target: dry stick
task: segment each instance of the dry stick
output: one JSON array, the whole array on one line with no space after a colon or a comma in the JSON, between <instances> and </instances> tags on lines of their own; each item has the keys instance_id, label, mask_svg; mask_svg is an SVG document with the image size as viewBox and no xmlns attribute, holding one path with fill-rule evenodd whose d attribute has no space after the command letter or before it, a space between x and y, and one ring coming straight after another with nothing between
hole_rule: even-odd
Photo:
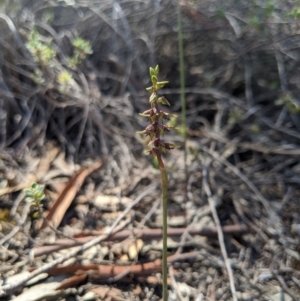
<instances>
[{"instance_id":1,"label":"dry stick","mask_svg":"<svg viewBox=\"0 0 300 301\"><path fill-rule=\"evenodd\" d=\"M0 19L2 19L7 23L7 27L9 28L13 35L14 39L18 46L18 50L22 50L23 54L25 53L25 57L28 57L28 55L26 51L23 50L25 50L24 43L20 37L19 35L19 31L16 28L12 20L6 14L2 13L0 13Z\"/></svg>"},{"instance_id":2,"label":"dry stick","mask_svg":"<svg viewBox=\"0 0 300 301\"><path fill-rule=\"evenodd\" d=\"M188 176L187 153L187 125L186 106L185 83L185 70L184 57L183 40L182 25L181 10L180 3L181 2L177 1L177 8L178 14L177 12L178 19L177 17L178 31L178 41L179 57L180 79L180 86L181 94L180 92L181 104L181 115L182 121L181 119L182 134L184 142L183 141L184 161L184 174L185 178L184 185L184 210L185 220L186 226L188 222L187 219L187 209L188 195L187 191L188 181Z\"/></svg>"},{"instance_id":3,"label":"dry stick","mask_svg":"<svg viewBox=\"0 0 300 301\"><path fill-rule=\"evenodd\" d=\"M244 57L245 78L245 84L246 88L245 91L248 108L254 107L253 106L254 104L252 86L252 77L251 62L248 54L245 54Z\"/></svg>"},{"instance_id":4,"label":"dry stick","mask_svg":"<svg viewBox=\"0 0 300 301\"><path fill-rule=\"evenodd\" d=\"M112 277L110 277L107 281L107 282L112 283L120 280L126 276L130 273L132 268L136 263L136 262L137 261L133 262L132 263L128 268L124 270L125 271L119 274L119 275Z\"/></svg>"},{"instance_id":5,"label":"dry stick","mask_svg":"<svg viewBox=\"0 0 300 301\"><path fill-rule=\"evenodd\" d=\"M195 130L189 130L189 134L193 136L210 138L225 144L229 144L231 146L237 147L249 150L251 150L265 154L275 154L291 156L300 156L300 150L298 149L290 149L283 147L279 146L275 146L271 148L266 147L263 145L259 143L251 143L235 141L232 141L224 137L213 131L209 130L209 127L205 126L206 129L201 131Z\"/></svg>"},{"instance_id":6,"label":"dry stick","mask_svg":"<svg viewBox=\"0 0 300 301\"><path fill-rule=\"evenodd\" d=\"M31 205L27 203L24 208L23 211L19 224L12 229L12 231L5 236L0 240L0 245L3 245L6 241L10 240L13 236L17 234L25 223L29 212L30 208Z\"/></svg>"},{"instance_id":7,"label":"dry stick","mask_svg":"<svg viewBox=\"0 0 300 301\"><path fill-rule=\"evenodd\" d=\"M17 210L17 209L19 205L24 199L25 194L24 193L22 190L14 201L14 203L10 211L10 215L13 217L15 217Z\"/></svg>"},{"instance_id":8,"label":"dry stick","mask_svg":"<svg viewBox=\"0 0 300 301\"><path fill-rule=\"evenodd\" d=\"M70 252L64 256L62 256L55 260L39 268L33 272L29 275L12 284L3 285L0 289L0 296L3 296L11 292L31 279L42 273L47 271L57 265L77 255L79 252L83 252L95 245L99 243L107 237L112 234L115 229L119 223L137 203L139 203L141 199L150 193L155 189L157 185L151 185L140 195L135 199L133 203L128 206L116 220L113 224L106 232L106 233L88 242L81 247L77 249Z\"/></svg>"},{"instance_id":9,"label":"dry stick","mask_svg":"<svg viewBox=\"0 0 300 301\"><path fill-rule=\"evenodd\" d=\"M297 297L294 293L287 285L284 280L284 279L281 275L275 274L275 275L277 279L281 285L282 289L284 292L292 297L294 301L299 300L299 296ZM273 273L274 275L274 272ZM283 298L284 300L284 297Z\"/></svg>"},{"instance_id":10,"label":"dry stick","mask_svg":"<svg viewBox=\"0 0 300 301\"><path fill-rule=\"evenodd\" d=\"M143 229L145 225L145 224L157 210L160 204L161 204L161 200L159 199L157 199L157 200L154 204L150 210L143 219L139 224L138 222L138 227L136 228Z\"/></svg>"},{"instance_id":11,"label":"dry stick","mask_svg":"<svg viewBox=\"0 0 300 301\"><path fill-rule=\"evenodd\" d=\"M60 239L56 241L53 245L47 245L38 247L32 250L32 256L35 258L40 256L47 255L60 250L78 246L86 243L92 240L96 236L105 234L98 231L90 234L94 236L90 236L76 237L76 241L68 239ZM133 229L131 230L123 230L119 232L115 232L111 235L104 239L103 241L120 241L128 238L133 236L136 238L140 238L145 241L155 239L161 238L162 234L162 229ZM168 237L175 237L187 235L197 235L209 237L217 237L217 230L214 228L202 228L198 229L194 228L169 228L167 232L168 232ZM229 225L222 227L223 233L229 235L242 235L249 232L249 226L243 225L235 224L237 225ZM181 239L180 245L183 245L185 239Z\"/></svg>"},{"instance_id":12,"label":"dry stick","mask_svg":"<svg viewBox=\"0 0 300 301\"><path fill-rule=\"evenodd\" d=\"M35 258L40 256L47 255L60 250L82 245L90 241L96 236L106 234L101 231L92 231L86 233L86 236L75 237L75 239L60 239L51 244L38 247L32 250L32 256ZM127 230L123 230L119 232L115 232L111 235L104 239L104 241L119 241L124 240L131 236L145 240L149 240L161 238L162 234L162 229L142 229L138 228L138 229ZM183 238L187 235L198 235L202 236L213 237L217 236L217 230L213 228L202 228L198 229L190 227L186 228L169 228L167 232L169 237L176 237L180 236L182 237L180 245L183 245L185 239ZM249 232L248 226L236 224L237 225L229 225L222 227L223 234L234 235L241 235ZM210 213L210 208L209 211L207 214ZM180 254L180 251L176 252ZM198 215L200 216L204 214Z\"/></svg>"},{"instance_id":13,"label":"dry stick","mask_svg":"<svg viewBox=\"0 0 300 301\"><path fill-rule=\"evenodd\" d=\"M77 157L80 146L80 142L81 143L84 131L87 125L87 122L89 114L89 105L87 101L87 105L86 103L83 108L83 112L82 117L83 121L80 123L79 128L78 134L76 140L74 144L75 144L75 155L74 153L75 158Z\"/></svg>"},{"instance_id":14,"label":"dry stick","mask_svg":"<svg viewBox=\"0 0 300 301\"><path fill-rule=\"evenodd\" d=\"M278 72L281 85L281 87L283 94L287 93L288 89L287 88L287 80L285 70L284 62L282 56L282 55L278 49L278 48L275 43L274 45L275 51L275 55L277 62ZM285 107L286 106L284 106L275 124L276 126L280 127L282 124L286 115L287 111Z\"/></svg>"},{"instance_id":15,"label":"dry stick","mask_svg":"<svg viewBox=\"0 0 300 301\"><path fill-rule=\"evenodd\" d=\"M169 271L170 278L173 286L177 293L177 295L180 301L184 301L185 300L183 296L182 295L175 278L174 275L174 271L173 266L170 266Z\"/></svg>"},{"instance_id":16,"label":"dry stick","mask_svg":"<svg viewBox=\"0 0 300 301\"><path fill-rule=\"evenodd\" d=\"M211 211L208 207L207 210L204 211L199 213L200 214L196 214L191 224L186 228L181 236L180 243L179 242L180 246L177 250L176 253L177 254L181 253L185 242L186 242L187 238L187 237L191 235L191 231L193 230L193 226L202 216L206 216L206 215L210 214ZM169 231L168 232L169 234Z\"/></svg>"},{"instance_id":17,"label":"dry stick","mask_svg":"<svg viewBox=\"0 0 300 301\"><path fill-rule=\"evenodd\" d=\"M219 154L203 146L200 146L202 150L210 155L216 160L227 166L230 169L239 177L243 180L243 181L254 193L261 202L263 205L271 220L271 222L274 218L275 214L271 209L268 203L268 202L260 192L250 180L238 169L229 162L228 161L221 158Z\"/></svg>"},{"instance_id":18,"label":"dry stick","mask_svg":"<svg viewBox=\"0 0 300 301\"><path fill-rule=\"evenodd\" d=\"M22 118L18 126L18 129L7 139L5 143L5 147L9 146L12 143L19 138L28 126L29 123L32 116L33 110L32 108L30 111L30 109L26 103L25 102L21 103L23 108L25 111L26 112L22 113ZM33 107L36 101L37 100L34 100Z\"/></svg>"},{"instance_id":19,"label":"dry stick","mask_svg":"<svg viewBox=\"0 0 300 301\"><path fill-rule=\"evenodd\" d=\"M207 176L207 171L208 167L211 162L211 158L203 167L203 187L207 195L211 211L217 228L218 233L218 237L221 249L221 250L225 263L229 277L230 284L233 301L238 301L236 294L236 290L234 280L233 274L230 262L227 253L224 241L224 237L221 226L220 222L215 206L215 202L212 196L210 189L208 185Z\"/></svg>"},{"instance_id":20,"label":"dry stick","mask_svg":"<svg viewBox=\"0 0 300 301\"><path fill-rule=\"evenodd\" d=\"M263 117L261 117L261 121L269 127L279 132L283 133L292 137L294 137L300 140L300 134L296 131L289 129L283 126L277 126L271 122L269 118Z\"/></svg>"},{"instance_id":21,"label":"dry stick","mask_svg":"<svg viewBox=\"0 0 300 301\"><path fill-rule=\"evenodd\" d=\"M261 230L256 224L248 219L245 215L242 208L241 207L238 201L233 197L233 199L232 199L235 209L240 217L241 217L244 223L256 231L257 234L262 237L264 241L268 241L268 236L262 231Z\"/></svg>"}]
</instances>

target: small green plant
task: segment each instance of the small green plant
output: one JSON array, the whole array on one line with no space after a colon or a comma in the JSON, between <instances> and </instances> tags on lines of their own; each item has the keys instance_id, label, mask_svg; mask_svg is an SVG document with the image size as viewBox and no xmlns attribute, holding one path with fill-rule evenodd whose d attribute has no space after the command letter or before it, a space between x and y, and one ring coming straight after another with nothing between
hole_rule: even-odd
<instances>
[{"instance_id":1,"label":"small green plant","mask_svg":"<svg viewBox=\"0 0 300 301\"><path fill-rule=\"evenodd\" d=\"M251 16L249 19L249 22L250 26L256 29L259 29L260 23L260 21L258 17L254 15L255 16Z\"/></svg>"},{"instance_id":2,"label":"small green plant","mask_svg":"<svg viewBox=\"0 0 300 301\"><path fill-rule=\"evenodd\" d=\"M33 61L37 63L31 75L31 79L38 85L48 85L49 87L53 87L63 94L69 94L71 87L76 83L71 73L66 69L75 69L89 54L93 53L90 42L85 40L78 36L73 39L72 43L73 49L73 57L67 58L68 66L66 67L59 59L55 50L55 45L52 41L52 39L41 35L34 27L29 33L25 33L27 40L26 47L31 54Z\"/></svg>"},{"instance_id":3,"label":"small green plant","mask_svg":"<svg viewBox=\"0 0 300 301\"><path fill-rule=\"evenodd\" d=\"M265 17L266 18L270 18L274 12L275 10L275 5L273 0L269 0L266 5L265 8L265 13L264 11Z\"/></svg>"},{"instance_id":4,"label":"small green plant","mask_svg":"<svg viewBox=\"0 0 300 301\"><path fill-rule=\"evenodd\" d=\"M294 9L293 7L293 10L286 14L287 19L288 18L299 19L300 17L300 9L299 7L295 7Z\"/></svg>"},{"instance_id":5,"label":"small green plant","mask_svg":"<svg viewBox=\"0 0 300 301\"><path fill-rule=\"evenodd\" d=\"M223 6L219 6L216 10L216 13L215 11L217 19L223 20L225 17L225 8Z\"/></svg>"},{"instance_id":6,"label":"small green plant","mask_svg":"<svg viewBox=\"0 0 300 301\"><path fill-rule=\"evenodd\" d=\"M31 75L31 79L38 85L43 85L41 84L45 83L45 79L41 70L40 69L36 69Z\"/></svg>"},{"instance_id":7,"label":"small green plant","mask_svg":"<svg viewBox=\"0 0 300 301\"><path fill-rule=\"evenodd\" d=\"M151 124L146 127L144 131L137 132L150 137L151 140L148 145L147 153L151 154L157 160L161 175L162 190L163 226L163 264L162 268L163 272L163 300L168 301L167 278L167 199L168 179L166 169L162 157L162 153L177 147L173 144L164 142L160 138L173 127L165 124L173 115L159 109L159 105L171 106L164 96L159 97L157 92L169 82L165 81L159 82L158 79L159 68L157 65L154 69L150 67L150 77L152 82L152 86L146 89L151 94L149 100L151 108L140 114L143 117L148 119Z\"/></svg>"},{"instance_id":8,"label":"small green plant","mask_svg":"<svg viewBox=\"0 0 300 301\"><path fill-rule=\"evenodd\" d=\"M66 70L64 70L59 73L57 77L57 81L59 85L58 84L58 89L61 93L65 93L69 92L71 86L74 80L73 79L72 75Z\"/></svg>"},{"instance_id":9,"label":"small green plant","mask_svg":"<svg viewBox=\"0 0 300 301\"><path fill-rule=\"evenodd\" d=\"M233 125L240 122L241 120L242 122L243 117L243 113L239 108L235 108L235 109L229 112L228 121L229 124Z\"/></svg>"},{"instance_id":10,"label":"small green plant","mask_svg":"<svg viewBox=\"0 0 300 301\"><path fill-rule=\"evenodd\" d=\"M34 217L34 218L38 218L42 216L42 207L41 203L42 201L45 197L44 190L45 186L43 185L38 185L37 183L33 183L30 188L28 188L24 189L25 196L25 200L28 204L29 202L33 208L35 212L33 213Z\"/></svg>"},{"instance_id":11,"label":"small green plant","mask_svg":"<svg viewBox=\"0 0 300 301\"><path fill-rule=\"evenodd\" d=\"M28 41L26 44L26 47L30 52L33 57L34 61L38 63L43 66L48 66L51 62L51 60L55 58L56 54L56 53L52 46L50 42L46 44L46 43L42 42L41 38L38 33L34 28L29 34Z\"/></svg>"},{"instance_id":12,"label":"small green plant","mask_svg":"<svg viewBox=\"0 0 300 301\"><path fill-rule=\"evenodd\" d=\"M254 134L259 134L261 132L261 128L258 126L260 125L254 124L250 126L250 131Z\"/></svg>"},{"instance_id":13,"label":"small green plant","mask_svg":"<svg viewBox=\"0 0 300 301\"><path fill-rule=\"evenodd\" d=\"M300 104L296 102L296 101L293 97L289 92L287 92L280 98L274 103L277 105L283 105L286 109L287 111L291 113L296 114L300 113Z\"/></svg>"},{"instance_id":14,"label":"small green plant","mask_svg":"<svg viewBox=\"0 0 300 301\"><path fill-rule=\"evenodd\" d=\"M84 38L76 37L72 42L73 48L74 46L74 51L73 55L69 60L69 64L71 68L75 68L78 65L85 59L87 55L92 54L93 52L90 42L83 39Z\"/></svg>"}]
</instances>

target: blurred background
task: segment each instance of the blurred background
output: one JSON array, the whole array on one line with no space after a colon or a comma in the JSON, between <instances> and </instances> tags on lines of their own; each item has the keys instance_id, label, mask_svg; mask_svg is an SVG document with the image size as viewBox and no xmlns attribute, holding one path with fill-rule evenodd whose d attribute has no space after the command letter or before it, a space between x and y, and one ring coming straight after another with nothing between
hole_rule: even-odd
<instances>
[{"instance_id":1,"label":"blurred background","mask_svg":"<svg viewBox=\"0 0 300 301\"><path fill-rule=\"evenodd\" d=\"M118 141L102 139L108 125L117 132L124 131L125 136L133 136L141 121L136 114L147 107L147 95L144 88L149 85L148 68L159 64L162 78L170 81L166 92L174 111L180 112L180 90L177 5L176 1L1 1L1 61L1 95L0 144L2 149L19 149L41 147L46 139L53 139L63 147L71 157L80 154L84 156L99 155L108 151ZM204 126L199 117L204 117L210 122L215 118L214 104L230 106L230 111L226 107L222 119L222 127L230 125L236 137L246 136L251 140L262 140L266 143L273 143L275 137L261 136L261 131L269 122L265 119L254 119L260 114L272 119L277 127L285 124L297 131L300 125L297 116L299 110L298 63L299 24L300 11L295 1L269 1L180 1L184 50L188 127L197 130ZM288 142L295 141L294 135L289 135ZM246 121L247 126L241 127L241 121Z\"/></svg>"}]
</instances>

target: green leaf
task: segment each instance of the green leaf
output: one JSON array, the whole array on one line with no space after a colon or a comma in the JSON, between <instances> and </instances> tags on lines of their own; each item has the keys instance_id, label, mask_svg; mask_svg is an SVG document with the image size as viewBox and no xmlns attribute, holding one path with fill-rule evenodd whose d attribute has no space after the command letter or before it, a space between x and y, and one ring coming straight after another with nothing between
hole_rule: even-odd
<instances>
[{"instance_id":1,"label":"green leaf","mask_svg":"<svg viewBox=\"0 0 300 301\"><path fill-rule=\"evenodd\" d=\"M150 119L152 123L156 120L156 116L152 116L151 118L150 116Z\"/></svg>"},{"instance_id":2,"label":"green leaf","mask_svg":"<svg viewBox=\"0 0 300 301\"><path fill-rule=\"evenodd\" d=\"M151 67L149 69L150 77L153 78L151 77L156 75L156 74L155 70Z\"/></svg>"},{"instance_id":3,"label":"green leaf","mask_svg":"<svg viewBox=\"0 0 300 301\"><path fill-rule=\"evenodd\" d=\"M165 153L166 153L166 149L165 146L162 145L159 147L162 152Z\"/></svg>"},{"instance_id":4,"label":"green leaf","mask_svg":"<svg viewBox=\"0 0 300 301\"><path fill-rule=\"evenodd\" d=\"M166 84L170 83L167 81L163 81L161 82L157 82L156 86L157 90L163 88Z\"/></svg>"},{"instance_id":5,"label":"green leaf","mask_svg":"<svg viewBox=\"0 0 300 301\"><path fill-rule=\"evenodd\" d=\"M30 203L34 202L34 198L30 197L26 197L25 200L25 202Z\"/></svg>"},{"instance_id":6,"label":"green leaf","mask_svg":"<svg viewBox=\"0 0 300 301\"><path fill-rule=\"evenodd\" d=\"M153 87L152 86L145 89L150 93L154 92L153 91Z\"/></svg>"},{"instance_id":7,"label":"green leaf","mask_svg":"<svg viewBox=\"0 0 300 301\"><path fill-rule=\"evenodd\" d=\"M151 78L151 80L154 86L156 85L157 81L157 77L154 75L152 75Z\"/></svg>"},{"instance_id":8,"label":"green leaf","mask_svg":"<svg viewBox=\"0 0 300 301\"><path fill-rule=\"evenodd\" d=\"M139 115L143 117L148 118L150 117L150 114L143 113L139 113Z\"/></svg>"},{"instance_id":9,"label":"green leaf","mask_svg":"<svg viewBox=\"0 0 300 301\"><path fill-rule=\"evenodd\" d=\"M295 19L299 19L300 15L300 9L299 7L295 7L291 12L287 13L287 15L285 16L290 17Z\"/></svg>"},{"instance_id":10,"label":"green leaf","mask_svg":"<svg viewBox=\"0 0 300 301\"><path fill-rule=\"evenodd\" d=\"M43 185L38 185L37 183L33 183L30 188L29 188L23 190L25 194L25 201L28 202L36 204L42 201L45 197L44 190L45 186Z\"/></svg>"},{"instance_id":11,"label":"green leaf","mask_svg":"<svg viewBox=\"0 0 300 301\"><path fill-rule=\"evenodd\" d=\"M279 98L281 99L277 99L275 102L275 105L283 105L284 103L283 99Z\"/></svg>"},{"instance_id":12,"label":"green leaf","mask_svg":"<svg viewBox=\"0 0 300 301\"><path fill-rule=\"evenodd\" d=\"M165 143L165 147L166 149L171 150L179 147L171 143Z\"/></svg>"},{"instance_id":13,"label":"green leaf","mask_svg":"<svg viewBox=\"0 0 300 301\"><path fill-rule=\"evenodd\" d=\"M90 42L86 40L79 37L77 37L73 40L72 44L76 50L80 52L85 55L88 54L92 54L93 52Z\"/></svg>"},{"instance_id":14,"label":"green leaf","mask_svg":"<svg viewBox=\"0 0 300 301\"><path fill-rule=\"evenodd\" d=\"M36 196L36 200L38 201L42 201L45 197L45 194L43 193L38 193Z\"/></svg>"},{"instance_id":15,"label":"green leaf","mask_svg":"<svg viewBox=\"0 0 300 301\"><path fill-rule=\"evenodd\" d=\"M32 192L31 188L28 188L24 189L24 192L26 196L33 196L33 192Z\"/></svg>"},{"instance_id":16,"label":"green leaf","mask_svg":"<svg viewBox=\"0 0 300 301\"><path fill-rule=\"evenodd\" d=\"M153 157L152 163L153 163L154 168L159 169L159 165L157 157Z\"/></svg>"},{"instance_id":17,"label":"green leaf","mask_svg":"<svg viewBox=\"0 0 300 301\"><path fill-rule=\"evenodd\" d=\"M155 68L155 73L157 76L159 72L159 68L158 64Z\"/></svg>"}]
</instances>

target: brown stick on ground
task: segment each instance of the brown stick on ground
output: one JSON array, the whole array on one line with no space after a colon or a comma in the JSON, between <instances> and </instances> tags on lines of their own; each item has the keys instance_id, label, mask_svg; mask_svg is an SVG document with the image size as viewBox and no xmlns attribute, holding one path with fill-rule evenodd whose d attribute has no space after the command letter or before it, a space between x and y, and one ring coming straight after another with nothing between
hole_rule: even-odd
<instances>
[{"instance_id":1,"label":"brown stick on ground","mask_svg":"<svg viewBox=\"0 0 300 301\"><path fill-rule=\"evenodd\" d=\"M61 250L81 245L88 242L95 237L91 235L99 236L103 235L103 231L86 231L80 235L88 235L90 236L80 237L76 238L76 240L66 239L60 239L56 241L54 245L43 246L33 249L33 256L37 257ZM104 241L117 241L124 240L130 236L138 237L145 241L148 240L161 238L162 234L162 229L135 229L133 230L124 230L113 234L107 237ZM229 225L222 227L223 234L234 235L241 235L249 232L249 228L245 225L235 224L237 225ZM197 235L211 237L217 237L217 228L203 228L201 229L191 229L188 231L190 235ZM171 237L181 236L185 232L186 228L169 228L168 231L168 236Z\"/></svg>"},{"instance_id":2,"label":"brown stick on ground","mask_svg":"<svg viewBox=\"0 0 300 301\"><path fill-rule=\"evenodd\" d=\"M61 267L55 267L49 270L47 274L52 275L71 274L72 276L64 280L61 284L57 289L65 289L72 286L76 284L77 285L85 280L87 275L90 282L106 281L110 279L115 278L123 274L124 276L129 274L136 276L143 276L148 275L154 272L160 272L162 267L162 261L159 259L153 260L155 261L144 263L139 263L128 265L105 265L101 264L77 265L73 265ZM202 259L199 252L190 252L188 253L171 255L167 259L169 263L179 261L195 259L200 257Z\"/></svg>"},{"instance_id":3,"label":"brown stick on ground","mask_svg":"<svg viewBox=\"0 0 300 301\"><path fill-rule=\"evenodd\" d=\"M215 206L215 201L213 198L211 191L209 187L207 178L208 176L208 167L210 164L212 160L208 158L208 162L206 162L203 166L203 187L208 199L208 200L212 213L218 232L218 237L221 250L225 263L228 274L233 301L238 301L234 279L230 261L228 257L227 252L225 245L224 238L224 234L222 230L221 224Z\"/></svg>"},{"instance_id":4,"label":"brown stick on ground","mask_svg":"<svg viewBox=\"0 0 300 301\"><path fill-rule=\"evenodd\" d=\"M134 202L129 205L116 220L110 228L108 228L107 232L101 236L94 238L86 243L82 246L73 250L66 254L56 259L49 263L47 263L39 268L28 275L26 275L19 280L17 280L13 283L11 283L0 286L0 297L10 293L19 287L23 285L31 279L40 274L49 271L50 269L75 256L80 252L87 250L93 246L98 244L104 239L111 235L114 231L118 231L117 227L119 223L128 213L142 198L150 193L155 189L156 185L150 185L147 189L134 200Z\"/></svg>"},{"instance_id":5,"label":"brown stick on ground","mask_svg":"<svg viewBox=\"0 0 300 301\"><path fill-rule=\"evenodd\" d=\"M44 228L49 225L56 229L59 225L63 218L67 210L71 204L78 191L82 185L86 177L91 173L102 166L105 161L105 159L95 163L91 167L87 168L83 168L76 173L76 175L71 178L49 211L46 217L42 227Z\"/></svg>"}]
</instances>

